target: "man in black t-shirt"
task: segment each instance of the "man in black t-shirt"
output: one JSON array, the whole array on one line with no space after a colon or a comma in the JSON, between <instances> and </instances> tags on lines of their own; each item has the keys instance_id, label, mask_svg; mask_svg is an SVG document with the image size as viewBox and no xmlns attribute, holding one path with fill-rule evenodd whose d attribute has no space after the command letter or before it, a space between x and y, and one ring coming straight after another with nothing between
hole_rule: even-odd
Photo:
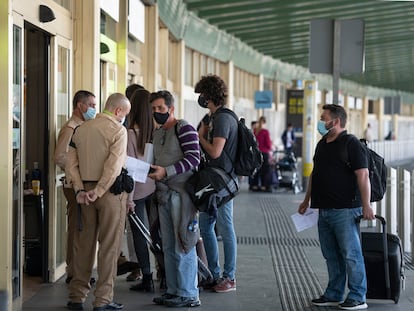
<instances>
[{"instance_id":1,"label":"man in black t-shirt","mask_svg":"<svg viewBox=\"0 0 414 311\"><path fill-rule=\"evenodd\" d=\"M202 77L195 87L195 92L200 94L198 101L199 105L203 108L208 108L210 112L210 117L208 125L202 122L198 131L200 143L206 159L205 165L212 167L219 167L235 177L233 166L236 157L238 130L238 124L236 119L230 113L220 112L226 106L227 92L227 87L222 79L215 75L208 75ZM215 280L213 287L214 291L222 293L236 290L236 282L235 278L237 251L237 244L233 221L233 200L230 200L217 210L217 219L205 212L200 213L200 231L205 247L209 268ZM217 222L217 228L222 237L224 252L224 269L221 276L217 240L214 229Z\"/></svg>"},{"instance_id":2,"label":"man in black t-shirt","mask_svg":"<svg viewBox=\"0 0 414 311\"><path fill-rule=\"evenodd\" d=\"M303 214L308 207L319 209L318 231L322 253L327 262L329 281L323 296L312 300L312 304L319 306L337 306L341 309L348 310L358 310L367 308L366 299L367 282L358 229L355 218L362 214L365 219L374 219L374 213L370 206L370 186L367 159L365 150L356 137L352 136L348 139L344 139L347 134L345 128L347 117L344 107L337 105L324 105L320 120L318 122L318 131L323 136L317 145L314 157L314 166L304 200L299 207L299 213ZM344 302L345 288L348 283L349 292Z\"/></svg>"}]
</instances>

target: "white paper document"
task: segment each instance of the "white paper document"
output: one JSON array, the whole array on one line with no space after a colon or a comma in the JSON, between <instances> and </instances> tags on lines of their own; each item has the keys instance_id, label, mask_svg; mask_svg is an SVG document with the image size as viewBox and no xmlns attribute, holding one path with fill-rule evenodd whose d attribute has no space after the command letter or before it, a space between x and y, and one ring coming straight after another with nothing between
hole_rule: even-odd
<instances>
[{"instance_id":1,"label":"white paper document","mask_svg":"<svg viewBox=\"0 0 414 311\"><path fill-rule=\"evenodd\" d=\"M145 144L144 155L144 161L148 163L153 164L154 162L153 145L152 143L147 143Z\"/></svg>"},{"instance_id":2,"label":"white paper document","mask_svg":"<svg viewBox=\"0 0 414 311\"><path fill-rule=\"evenodd\" d=\"M291 215L292 220L295 225L297 231L300 232L304 230L312 227L316 225L318 221L318 210L316 209L312 209L308 208L304 214L302 215L298 213Z\"/></svg>"},{"instance_id":3,"label":"white paper document","mask_svg":"<svg viewBox=\"0 0 414 311\"><path fill-rule=\"evenodd\" d=\"M131 157L127 156L126 165L126 167L128 171L128 175L130 175L136 182L145 183L149 171L150 165L150 164L144 161Z\"/></svg>"}]
</instances>

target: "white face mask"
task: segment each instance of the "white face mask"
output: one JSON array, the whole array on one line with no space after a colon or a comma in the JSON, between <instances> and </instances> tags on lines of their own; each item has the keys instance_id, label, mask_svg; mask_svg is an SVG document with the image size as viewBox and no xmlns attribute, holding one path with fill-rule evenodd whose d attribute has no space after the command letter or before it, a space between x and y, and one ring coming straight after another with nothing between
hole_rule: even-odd
<instances>
[{"instance_id":1,"label":"white face mask","mask_svg":"<svg viewBox=\"0 0 414 311\"><path fill-rule=\"evenodd\" d=\"M126 119L126 116L122 117L122 118L119 122L122 124L124 124Z\"/></svg>"}]
</instances>

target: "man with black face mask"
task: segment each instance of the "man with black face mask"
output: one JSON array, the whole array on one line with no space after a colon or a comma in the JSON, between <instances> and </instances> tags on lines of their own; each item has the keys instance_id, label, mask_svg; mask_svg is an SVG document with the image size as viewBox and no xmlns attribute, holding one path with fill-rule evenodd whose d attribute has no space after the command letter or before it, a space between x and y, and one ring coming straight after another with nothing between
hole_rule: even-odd
<instances>
[{"instance_id":1,"label":"man with black face mask","mask_svg":"<svg viewBox=\"0 0 414 311\"><path fill-rule=\"evenodd\" d=\"M310 177L306 195L298 210L301 215L310 207L319 209L318 229L321 249L328 268L329 280L327 287L322 296L312 300L312 304L318 306L337 306L341 309L348 310L367 309L366 298L367 285L364 262L359 237L359 233L355 218L362 214L364 219L374 219L374 214L370 204L370 187L368 167L366 152L356 137L348 134L345 128L347 117L346 112L341 105L323 105L323 111L317 127L319 132L323 137L318 143L315 150L313 171ZM343 153L346 149L349 156L349 163L344 162ZM345 298L345 287L347 283L349 290Z\"/></svg>"},{"instance_id":2,"label":"man with black face mask","mask_svg":"<svg viewBox=\"0 0 414 311\"><path fill-rule=\"evenodd\" d=\"M206 160L204 165L211 167L218 167L235 176L233 165L235 161L236 157L238 130L237 120L230 114L222 111L225 109L227 97L227 86L221 78L215 75L208 75L202 77L195 87L195 92L200 94L198 100L198 104L203 108L209 109L210 117L207 122L201 122L198 132L202 149ZM212 287L215 292L225 293L236 290L236 281L235 276L236 270L237 244L233 221L233 200L230 200L218 209L216 218L205 212L200 213L200 227L201 233L205 247L209 268L214 278ZM216 224L218 230L222 237L224 252L224 269L221 271L219 260L219 250L216 236L214 228Z\"/></svg>"},{"instance_id":3,"label":"man with black face mask","mask_svg":"<svg viewBox=\"0 0 414 311\"><path fill-rule=\"evenodd\" d=\"M195 246L199 237L199 227L192 225L198 221L197 211L184 187L186 181L192 174L192 169L198 166L200 162L199 140L196 129L184 120L177 120L174 115L174 105L173 96L167 91L159 91L151 94L150 99L154 119L157 124L153 132L154 158L153 172L148 175L156 181L156 189L154 197L154 208L158 208L165 267L167 290L161 297L155 297L152 301L156 304L172 307L196 307L200 305L197 277L198 279L197 256Z\"/></svg>"}]
</instances>

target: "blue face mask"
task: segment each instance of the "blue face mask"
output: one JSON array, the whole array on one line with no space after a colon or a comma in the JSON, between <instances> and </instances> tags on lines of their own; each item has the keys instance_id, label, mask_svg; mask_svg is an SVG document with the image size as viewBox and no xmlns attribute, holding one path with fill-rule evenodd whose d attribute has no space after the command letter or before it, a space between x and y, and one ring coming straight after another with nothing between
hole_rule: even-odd
<instances>
[{"instance_id":1,"label":"blue face mask","mask_svg":"<svg viewBox=\"0 0 414 311\"><path fill-rule=\"evenodd\" d=\"M332 128L332 127L328 129L326 127L326 123L324 121L320 120L318 120L317 128L319 133L323 136L327 134ZM330 120L329 122L331 122Z\"/></svg>"},{"instance_id":2,"label":"blue face mask","mask_svg":"<svg viewBox=\"0 0 414 311\"><path fill-rule=\"evenodd\" d=\"M86 122L86 120L94 119L96 114L96 109L91 107L88 107L88 109L84 114L83 112L83 116Z\"/></svg>"}]
</instances>

